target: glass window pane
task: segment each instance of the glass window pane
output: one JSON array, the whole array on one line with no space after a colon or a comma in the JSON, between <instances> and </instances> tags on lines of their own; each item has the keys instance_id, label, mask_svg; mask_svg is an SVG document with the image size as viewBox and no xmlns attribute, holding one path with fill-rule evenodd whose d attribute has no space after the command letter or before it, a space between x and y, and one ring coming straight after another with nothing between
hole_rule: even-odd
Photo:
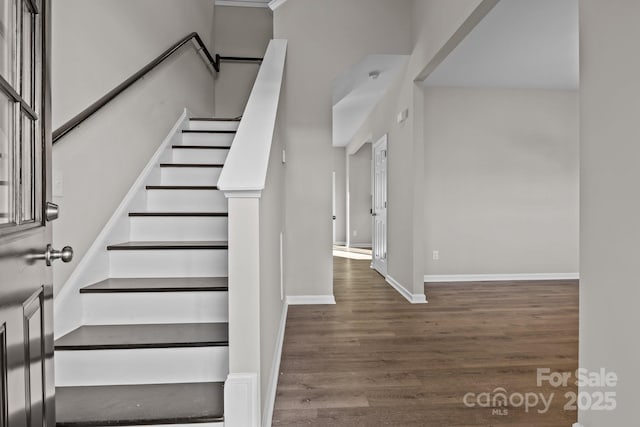
<instances>
[{"instance_id":1,"label":"glass window pane","mask_svg":"<svg viewBox=\"0 0 640 427\"><path fill-rule=\"evenodd\" d=\"M33 123L26 115L23 115L22 122L22 136L21 159L21 187L22 191L21 198L22 199L21 222L29 222L35 219L35 178L34 180L35 170L34 164L36 155L35 151Z\"/></svg>"},{"instance_id":2,"label":"glass window pane","mask_svg":"<svg viewBox=\"0 0 640 427\"><path fill-rule=\"evenodd\" d=\"M32 82L33 70L33 36L32 32L33 24L32 20L33 16L24 3L22 17L22 53L21 76L21 94L23 99L31 106L33 106L32 92L33 80Z\"/></svg>"},{"instance_id":3,"label":"glass window pane","mask_svg":"<svg viewBox=\"0 0 640 427\"><path fill-rule=\"evenodd\" d=\"M37 112L41 112L41 101L42 93L41 89L42 71L42 58L38 56L37 52L39 52L42 41L41 32L41 23L42 13L35 15L34 14L32 23L33 29L32 35L33 43L33 73L32 87L33 95L33 101L32 108ZM40 9L41 7L40 2L38 0L37 4Z\"/></svg>"},{"instance_id":4,"label":"glass window pane","mask_svg":"<svg viewBox=\"0 0 640 427\"><path fill-rule=\"evenodd\" d=\"M14 53L15 45L14 41L15 25L15 0L0 0L0 75L11 84L15 84L14 73Z\"/></svg>"},{"instance_id":5,"label":"glass window pane","mask_svg":"<svg viewBox=\"0 0 640 427\"><path fill-rule=\"evenodd\" d=\"M13 197L12 147L14 117L13 113L15 104L0 92L0 224L7 224L13 221L12 215Z\"/></svg>"}]
</instances>

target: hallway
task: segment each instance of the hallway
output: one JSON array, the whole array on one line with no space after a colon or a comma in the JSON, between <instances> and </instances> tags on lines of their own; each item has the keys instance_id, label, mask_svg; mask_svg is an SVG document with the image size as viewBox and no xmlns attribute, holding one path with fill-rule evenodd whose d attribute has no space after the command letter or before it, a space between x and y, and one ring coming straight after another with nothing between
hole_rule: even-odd
<instances>
[{"instance_id":1,"label":"hallway","mask_svg":"<svg viewBox=\"0 0 640 427\"><path fill-rule=\"evenodd\" d=\"M337 306L291 306L289 310L273 422L273 426L373 426L384 425L441 427L460 426L490 426L565 427L576 421L576 412L562 410L568 400L564 393L578 391L571 383L566 387L552 388L546 383L537 388L536 368L550 368L552 372L575 372L578 362L578 287L576 281L548 282L429 284L426 288L429 305L411 305L384 282L383 278L369 268L369 261L334 257L334 289ZM553 400L545 414L542 400L528 408L511 406L504 408L479 407L477 396L502 387L510 397L517 393ZM466 393L475 393L466 401L477 406L468 408L464 402Z\"/></svg>"}]
</instances>

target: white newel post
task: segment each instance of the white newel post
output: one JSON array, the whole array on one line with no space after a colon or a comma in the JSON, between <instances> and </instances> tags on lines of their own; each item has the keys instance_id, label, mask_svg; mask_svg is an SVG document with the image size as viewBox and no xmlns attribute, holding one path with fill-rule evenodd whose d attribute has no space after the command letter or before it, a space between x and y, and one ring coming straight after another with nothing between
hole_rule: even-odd
<instances>
[{"instance_id":1,"label":"white newel post","mask_svg":"<svg viewBox=\"0 0 640 427\"><path fill-rule=\"evenodd\" d=\"M260 197L265 187L284 71L287 44L287 40L271 40L268 47L234 139L217 184L228 200L229 326L229 375L225 384L225 427L260 427L262 397L260 383L261 374L260 281Z\"/></svg>"},{"instance_id":2,"label":"white newel post","mask_svg":"<svg viewBox=\"0 0 640 427\"><path fill-rule=\"evenodd\" d=\"M259 214L260 192L230 192L225 194L228 199L229 225L229 253L229 376L225 385L225 427L260 427L260 301Z\"/></svg>"}]
</instances>

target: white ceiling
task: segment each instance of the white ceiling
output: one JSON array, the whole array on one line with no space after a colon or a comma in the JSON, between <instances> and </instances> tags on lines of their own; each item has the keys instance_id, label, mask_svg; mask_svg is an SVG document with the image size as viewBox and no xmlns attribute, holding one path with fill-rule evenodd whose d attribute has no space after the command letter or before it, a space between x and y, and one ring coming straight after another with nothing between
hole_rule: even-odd
<instances>
[{"instance_id":1,"label":"white ceiling","mask_svg":"<svg viewBox=\"0 0 640 427\"><path fill-rule=\"evenodd\" d=\"M387 91L408 59L407 55L369 55L337 78L333 84L333 145L339 147L346 146L365 121L367 117ZM380 73L376 79L372 79L369 75L373 71Z\"/></svg>"},{"instance_id":2,"label":"white ceiling","mask_svg":"<svg viewBox=\"0 0 640 427\"><path fill-rule=\"evenodd\" d=\"M426 86L568 89L577 89L579 84L579 45L578 22L578 0L501 0L494 8L432 73L425 81Z\"/></svg>"}]
</instances>

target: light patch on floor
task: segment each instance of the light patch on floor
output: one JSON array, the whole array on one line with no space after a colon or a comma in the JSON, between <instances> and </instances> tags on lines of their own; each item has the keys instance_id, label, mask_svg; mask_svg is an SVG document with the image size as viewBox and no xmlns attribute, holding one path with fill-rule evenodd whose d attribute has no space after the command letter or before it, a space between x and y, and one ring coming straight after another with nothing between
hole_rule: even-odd
<instances>
[{"instance_id":1,"label":"light patch on floor","mask_svg":"<svg viewBox=\"0 0 640 427\"><path fill-rule=\"evenodd\" d=\"M358 260L372 260L372 252L370 249L350 248L342 246L337 246L333 245L333 256L343 258Z\"/></svg>"}]
</instances>

